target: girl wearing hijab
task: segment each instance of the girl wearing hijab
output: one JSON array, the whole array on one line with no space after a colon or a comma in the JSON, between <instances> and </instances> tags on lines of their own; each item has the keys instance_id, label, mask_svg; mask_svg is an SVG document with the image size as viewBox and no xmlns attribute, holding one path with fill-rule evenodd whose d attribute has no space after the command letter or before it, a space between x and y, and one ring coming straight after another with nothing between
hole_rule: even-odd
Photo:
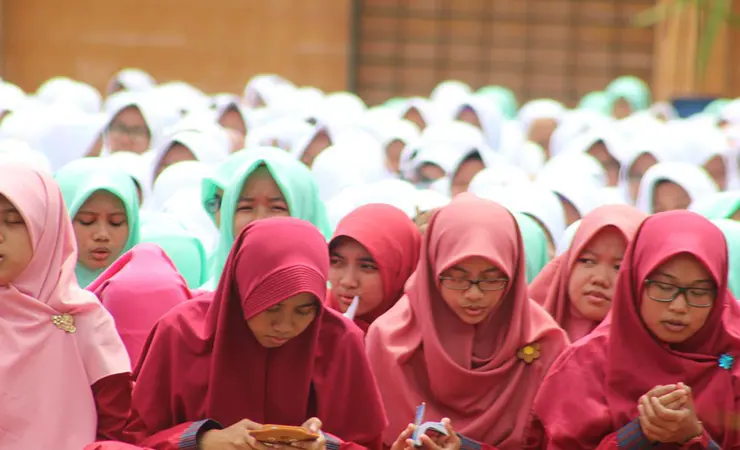
<instances>
[{"instance_id":1,"label":"girl wearing hijab","mask_svg":"<svg viewBox=\"0 0 740 450\"><path fill-rule=\"evenodd\" d=\"M736 387L740 373L735 359L740 347L740 306L727 289L728 258L726 243L721 231L703 217L687 211L673 211L652 216L644 221L627 250L618 279L610 316L588 336L575 343L561 356L543 382L534 404L532 423L525 448L552 449L603 449L660 447L702 449L740 449L739 404Z\"/></svg>"},{"instance_id":2,"label":"girl wearing hijab","mask_svg":"<svg viewBox=\"0 0 740 450\"><path fill-rule=\"evenodd\" d=\"M308 168L281 150L268 147L249 151L254 154L254 158L245 162L235 171L226 187L219 215L220 219L219 239L213 258L210 281L203 286L206 290L215 288L236 236L245 226L253 221L275 216L291 216L306 220L314 224L328 239L332 235L326 214L325 206L318 196L318 188L313 176Z\"/></svg>"},{"instance_id":3,"label":"girl wearing hijab","mask_svg":"<svg viewBox=\"0 0 740 450\"><path fill-rule=\"evenodd\" d=\"M635 112L647 109L651 103L651 94L650 89L644 81L634 76L621 76L612 81L606 88L606 92L612 100L612 114L615 118L620 119L626 118Z\"/></svg>"},{"instance_id":4,"label":"girl wearing hijab","mask_svg":"<svg viewBox=\"0 0 740 450\"><path fill-rule=\"evenodd\" d=\"M74 235L59 188L51 177L25 166L6 164L0 166L0 306L3 325L0 329L3 359L0 375L0 422L2 426L1 450L42 449L77 450L98 439L120 439L130 405L131 384L129 359L114 326L113 319L92 294L82 290L75 280L76 250Z\"/></svg>"},{"instance_id":5,"label":"girl wearing hijab","mask_svg":"<svg viewBox=\"0 0 740 450\"><path fill-rule=\"evenodd\" d=\"M568 250L548 264L530 286L531 297L543 306L567 333L572 343L591 332L606 316L611 306L618 272L627 246L639 225L648 216L635 208L627 205L607 205L596 209L582 219Z\"/></svg>"},{"instance_id":6,"label":"girl wearing hijab","mask_svg":"<svg viewBox=\"0 0 740 450\"><path fill-rule=\"evenodd\" d=\"M436 443L427 437L422 438L427 449L450 448L472 448L519 449L533 399L539 384L552 363L568 343L566 335L543 309L529 299L527 292L523 244L515 219L503 206L465 193L435 212L424 235L419 264L406 285L404 298L371 325L366 338L367 352L383 398L390 423L382 437L386 447L403 448L413 428L406 425L414 418L415 407L425 401L428 420L444 420L451 439L445 444Z\"/></svg>"},{"instance_id":7,"label":"girl wearing hijab","mask_svg":"<svg viewBox=\"0 0 740 450\"><path fill-rule=\"evenodd\" d=\"M417 265L421 243L421 234L416 226L403 211L393 206L382 204L369 204L356 209L341 220L329 245L330 262L329 279L332 288L329 296L331 307L345 314L356 295L360 301L353 321L365 332L373 321L390 309L402 295L404 285ZM382 224L382 228L378 228L377 224Z\"/></svg>"},{"instance_id":8,"label":"girl wearing hijab","mask_svg":"<svg viewBox=\"0 0 740 450\"><path fill-rule=\"evenodd\" d=\"M121 255L132 248L139 242L139 217L138 196L134 181L125 173L113 168L102 160L90 158L73 162L56 172L55 179L59 184L72 221L79 251L76 271L77 279L81 286L86 287Z\"/></svg>"},{"instance_id":9,"label":"girl wearing hijab","mask_svg":"<svg viewBox=\"0 0 740 450\"><path fill-rule=\"evenodd\" d=\"M230 448L263 449L248 432L266 424L301 426L317 431L330 432L305 449L356 448L359 444L373 450L380 448L381 435L386 423L381 401L363 346L363 333L338 313L324 307L329 263L325 239L312 224L295 218L271 218L249 224L238 237L229 256L216 292L183 304L166 315L157 323L144 351L133 396L130 432L139 445L161 449L198 448L203 450L220 449L229 443L240 442ZM259 255L260 264L254 264L254 255Z\"/></svg>"},{"instance_id":10,"label":"girl wearing hijab","mask_svg":"<svg viewBox=\"0 0 740 450\"><path fill-rule=\"evenodd\" d=\"M152 160L152 172L151 179L153 184L159 175L168 167L183 161L199 161L210 166L214 166L226 160L230 153L230 142L224 129L215 125L207 129L200 130L192 129L180 130L172 135L153 151Z\"/></svg>"},{"instance_id":11,"label":"girl wearing hijab","mask_svg":"<svg viewBox=\"0 0 740 450\"><path fill-rule=\"evenodd\" d=\"M86 289L97 296L103 305L112 315L115 320L115 325L133 363L138 361L147 337L159 318L179 304L191 298L190 290L172 262L162 249L152 244L140 244L122 256Z\"/></svg>"},{"instance_id":12,"label":"girl wearing hijab","mask_svg":"<svg viewBox=\"0 0 740 450\"><path fill-rule=\"evenodd\" d=\"M641 181L636 204L637 208L649 214L680 209L688 209L692 201L699 199L705 196L717 193L719 189L712 179L703 168L686 163L676 162L657 163L646 171Z\"/></svg>"}]
</instances>

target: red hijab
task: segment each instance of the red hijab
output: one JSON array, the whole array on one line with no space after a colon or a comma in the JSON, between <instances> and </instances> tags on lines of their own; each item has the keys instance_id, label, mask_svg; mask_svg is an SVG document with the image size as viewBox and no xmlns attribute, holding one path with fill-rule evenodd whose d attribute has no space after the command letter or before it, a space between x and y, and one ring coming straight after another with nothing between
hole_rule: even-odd
<instances>
[{"instance_id":1,"label":"red hijab","mask_svg":"<svg viewBox=\"0 0 740 450\"><path fill-rule=\"evenodd\" d=\"M86 289L95 293L103 305L114 317L117 330L120 335L134 365L138 361L147 338L157 321L172 308L191 298L190 290L172 262L162 249L153 244L139 244L118 259L90 285Z\"/></svg>"},{"instance_id":2,"label":"red hijab","mask_svg":"<svg viewBox=\"0 0 740 450\"><path fill-rule=\"evenodd\" d=\"M545 428L550 440L550 448L596 448L602 439L638 416L637 405L639 398L655 386L683 382L692 387L697 414L708 432L722 448L734 448L740 440L740 433L736 428L723 425L722 415L737 415L740 392L740 365L736 364L730 371L718 366L719 356L728 352L737 359L740 354L740 307L727 288L728 259L726 242L721 231L705 218L687 211L672 211L653 215L644 221L626 252L618 280L610 315L596 330L569 348L556 363L544 382L535 402L534 411ZM656 268L672 257L684 253L691 254L703 263L717 283L719 295L705 324L694 336L682 344L670 346L655 339L643 323L639 312L645 280Z\"/></svg>"},{"instance_id":3,"label":"red hijab","mask_svg":"<svg viewBox=\"0 0 740 450\"><path fill-rule=\"evenodd\" d=\"M342 237L354 239L364 247L377 263L383 283L383 301L378 307L371 311L355 318L355 322L365 333L372 322L394 305L403 294L404 285L418 263L421 241L421 235L417 227L403 211L390 205L382 204L369 204L356 209L341 220L329 245L331 250ZM332 308L339 310L338 302L330 292L329 297Z\"/></svg>"},{"instance_id":4,"label":"red hijab","mask_svg":"<svg viewBox=\"0 0 740 450\"><path fill-rule=\"evenodd\" d=\"M551 364L567 344L567 337L547 313L528 298L522 240L514 217L501 205L467 194L460 194L448 205L433 214L425 234L419 264L407 284L404 297L370 327L366 340L367 351L382 393L390 423L384 435L385 444L390 445L413 418L415 406L426 401L428 420L451 419L454 428L468 437L504 450L520 448L523 432L536 390ZM510 280L499 308L480 324L470 325L463 323L442 299L438 286L438 276L449 267L472 256L485 257L506 273ZM540 356L530 364L517 357L523 346L537 343L540 347Z\"/></svg>"},{"instance_id":5,"label":"red hijab","mask_svg":"<svg viewBox=\"0 0 740 450\"><path fill-rule=\"evenodd\" d=\"M325 239L312 224L295 218L271 218L250 223L239 235L231 251L217 289L212 295L185 303L167 315L158 323L149 339L137 376L132 405L134 415L138 415L151 434L183 422L211 418L227 426L246 418L261 423L274 423L299 426L314 414L322 420L324 430L345 440L361 444L376 441L386 424L381 401L366 357L362 332L339 314L323 307L329 262ZM319 310L310 327L280 348L268 349L260 345L245 321L292 296L306 292L315 295L319 304Z\"/></svg>"},{"instance_id":6,"label":"red hijab","mask_svg":"<svg viewBox=\"0 0 740 450\"><path fill-rule=\"evenodd\" d=\"M621 232L626 242L629 243L640 224L648 215L631 206L625 205L607 205L595 209L585 216L579 225L570 248L563 254L551 261L533 281L530 286L530 294L532 298L544 307L567 333L573 343L592 331L601 323L582 317L572 304L568 292L568 287L572 270L580 254L599 232L608 227L612 227Z\"/></svg>"}]
</instances>

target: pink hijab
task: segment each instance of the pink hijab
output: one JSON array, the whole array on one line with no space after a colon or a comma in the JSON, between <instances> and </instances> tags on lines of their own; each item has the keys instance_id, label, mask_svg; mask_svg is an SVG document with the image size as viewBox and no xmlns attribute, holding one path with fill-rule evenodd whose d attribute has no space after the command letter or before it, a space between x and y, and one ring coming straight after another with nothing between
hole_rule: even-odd
<instances>
[{"instance_id":1,"label":"pink hijab","mask_svg":"<svg viewBox=\"0 0 740 450\"><path fill-rule=\"evenodd\" d=\"M191 298L191 293L182 277L172 262L163 250L154 244L140 244L119 258L90 285L86 289L95 293L105 307L114 317L117 330L123 341L132 362L137 363L147 338L157 321L172 308Z\"/></svg>"},{"instance_id":2,"label":"pink hijab","mask_svg":"<svg viewBox=\"0 0 740 450\"><path fill-rule=\"evenodd\" d=\"M415 406L426 401L428 421L449 417L455 430L468 437L502 450L519 449L531 405L540 382L552 363L567 344L567 337L547 313L528 298L522 240L515 219L507 210L498 204L462 193L433 215L425 234L418 267L406 285L406 296L370 326L366 341L367 351L383 397L390 424L384 434L384 443L390 445L413 418ZM447 268L472 256L484 257L504 271L510 280L499 308L480 324L473 326L463 323L442 299L438 286L438 277ZM540 344L539 357L530 364L516 356L528 344Z\"/></svg>"},{"instance_id":3,"label":"pink hijab","mask_svg":"<svg viewBox=\"0 0 740 450\"><path fill-rule=\"evenodd\" d=\"M130 372L130 363L124 347L115 330L113 319L92 294L80 288L75 277L77 258L75 236L58 186L52 178L25 166L0 165L0 193L16 206L28 228L34 252L28 267L9 285L0 287L0 342L2 359L0 369L0 449L41 449L78 450L96 439L97 414L91 386L100 379L115 374ZM76 330L70 333L54 325L52 317L68 313L73 319ZM0 253L4 247L0 240Z\"/></svg>"},{"instance_id":4,"label":"pink hijab","mask_svg":"<svg viewBox=\"0 0 740 450\"><path fill-rule=\"evenodd\" d=\"M600 323L581 316L572 305L568 292L568 287L572 270L580 254L598 233L608 227L615 227L629 244L640 223L648 216L636 208L628 205L607 205L594 209L583 218L570 247L566 252L549 263L530 285L530 292L532 299L541 304L567 333L572 343L590 333Z\"/></svg>"}]
</instances>

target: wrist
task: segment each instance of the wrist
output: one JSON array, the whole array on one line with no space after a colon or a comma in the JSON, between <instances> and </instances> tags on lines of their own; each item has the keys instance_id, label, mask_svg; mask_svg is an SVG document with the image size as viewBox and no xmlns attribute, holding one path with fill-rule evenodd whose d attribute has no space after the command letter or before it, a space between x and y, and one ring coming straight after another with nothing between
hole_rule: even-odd
<instances>
[{"instance_id":1,"label":"wrist","mask_svg":"<svg viewBox=\"0 0 740 450\"><path fill-rule=\"evenodd\" d=\"M687 438L682 443L682 445L688 443L693 440L700 437L704 434L704 428L702 422L697 420L691 430L691 432Z\"/></svg>"},{"instance_id":2,"label":"wrist","mask_svg":"<svg viewBox=\"0 0 740 450\"><path fill-rule=\"evenodd\" d=\"M212 430L207 430L200 435L197 440L197 446L198 450L210 450L210 442L212 441L214 432L220 431L216 429L210 429Z\"/></svg>"}]
</instances>

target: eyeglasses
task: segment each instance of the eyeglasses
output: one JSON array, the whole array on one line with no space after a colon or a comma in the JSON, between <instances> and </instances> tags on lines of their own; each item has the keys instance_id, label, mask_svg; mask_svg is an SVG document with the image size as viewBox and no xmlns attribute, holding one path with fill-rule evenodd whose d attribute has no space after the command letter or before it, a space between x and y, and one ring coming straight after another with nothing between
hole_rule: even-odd
<instances>
[{"instance_id":1,"label":"eyeglasses","mask_svg":"<svg viewBox=\"0 0 740 450\"><path fill-rule=\"evenodd\" d=\"M147 127L143 126L134 126L130 127L124 124L120 123L112 123L108 128L108 134L113 134L129 136L134 140L142 141L150 137L150 133Z\"/></svg>"},{"instance_id":2,"label":"eyeglasses","mask_svg":"<svg viewBox=\"0 0 740 450\"><path fill-rule=\"evenodd\" d=\"M505 278L493 279L485 279L473 280L461 278L439 276L439 280L443 286L449 289L465 291L475 285L482 291L496 291L504 289L508 285L509 280Z\"/></svg>"},{"instance_id":3,"label":"eyeglasses","mask_svg":"<svg viewBox=\"0 0 740 450\"><path fill-rule=\"evenodd\" d=\"M681 287L668 283L651 280L645 280L647 294L652 300L664 303L670 303L679 297L682 293L686 301L689 306L697 308L707 308L712 306L716 297L716 289L699 288L691 287Z\"/></svg>"},{"instance_id":4,"label":"eyeglasses","mask_svg":"<svg viewBox=\"0 0 740 450\"><path fill-rule=\"evenodd\" d=\"M206 201L204 205L206 211L211 214L214 214L220 210L222 200L220 196L216 196Z\"/></svg>"}]
</instances>

